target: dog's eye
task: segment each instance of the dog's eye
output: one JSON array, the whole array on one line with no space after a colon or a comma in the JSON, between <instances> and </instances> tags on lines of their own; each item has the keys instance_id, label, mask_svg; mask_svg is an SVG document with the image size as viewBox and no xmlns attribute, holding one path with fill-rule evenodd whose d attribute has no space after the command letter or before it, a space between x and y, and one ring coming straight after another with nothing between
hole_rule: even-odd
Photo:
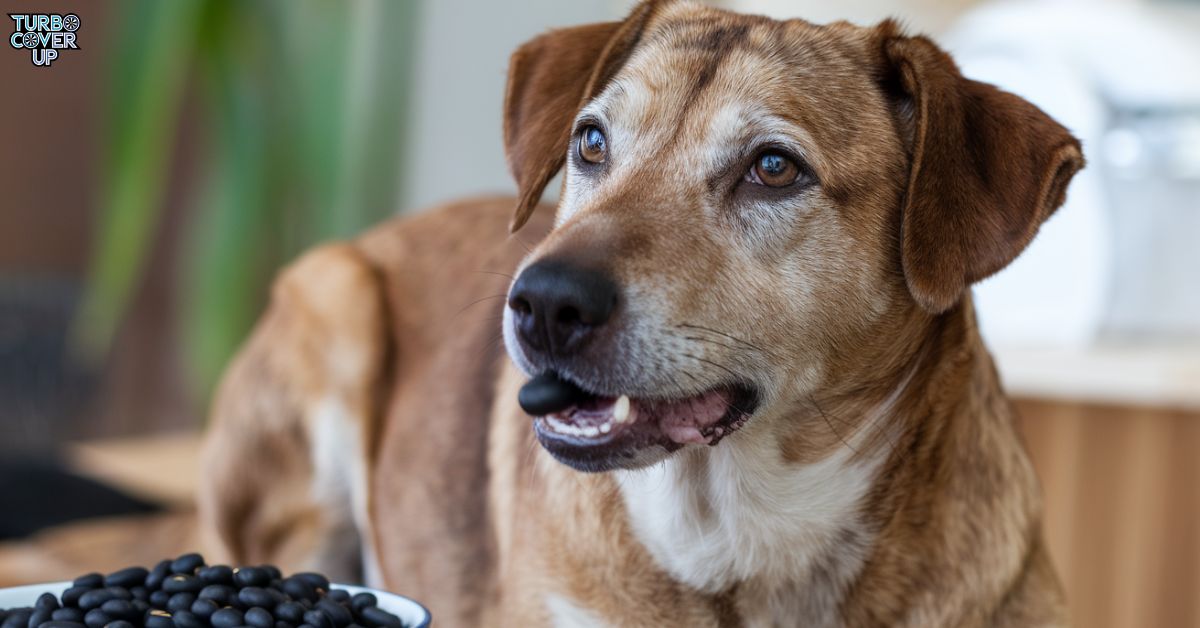
<instances>
[{"instance_id":1,"label":"dog's eye","mask_svg":"<svg viewBox=\"0 0 1200 628\"><path fill-rule=\"evenodd\" d=\"M745 176L746 180L756 184L772 187L784 187L796 182L802 172L799 166L790 158L780 153L767 151L761 154L756 160L753 166Z\"/></svg>"},{"instance_id":2,"label":"dog's eye","mask_svg":"<svg viewBox=\"0 0 1200 628\"><path fill-rule=\"evenodd\" d=\"M586 126L580 134L578 149L579 156L585 161L591 163L601 163L605 161L607 149L607 144L606 139L602 131L597 126Z\"/></svg>"}]
</instances>

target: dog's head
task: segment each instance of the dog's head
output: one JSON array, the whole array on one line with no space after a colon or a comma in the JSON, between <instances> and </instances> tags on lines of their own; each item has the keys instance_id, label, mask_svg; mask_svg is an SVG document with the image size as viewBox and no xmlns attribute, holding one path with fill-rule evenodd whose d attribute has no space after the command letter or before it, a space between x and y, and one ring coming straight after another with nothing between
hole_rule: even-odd
<instances>
[{"instance_id":1,"label":"dog's head","mask_svg":"<svg viewBox=\"0 0 1200 628\"><path fill-rule=\"evenodd\" d=\"M641 3L625 21L552 31L524 44L512 57L505 107L505 134L509 163L521 189L512 229L522 226L550 179L566 168L555 227L527 258L510 290L503 326L510 357L534 380L522 393L541 443L560 460L583 471L644 466L688 445L714 445L746 425L775 435L802 428L791 418L813 393L867 375L871 361L908 320L927 320L955 307L972 283L1002 268L1026 246L1042 222L1062 203L1069 179L1083 165L1079 144L1065 129L1025 100L963 77L950 58L926 38L904 36L890 21L870 29L842 23L823 26L733 14L691 3Z\"/></svg>"}]
</instances>

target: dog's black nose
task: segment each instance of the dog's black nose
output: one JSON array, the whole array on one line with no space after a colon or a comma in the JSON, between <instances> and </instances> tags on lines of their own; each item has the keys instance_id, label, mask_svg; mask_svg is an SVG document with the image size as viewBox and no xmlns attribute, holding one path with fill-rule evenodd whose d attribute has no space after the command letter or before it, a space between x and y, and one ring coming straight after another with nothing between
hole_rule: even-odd
<instances>
[{"instance_id":1,"label":"dog's black nose","mask_svg":"<svg viewBox=\"0 0 1200 628\"><path fill-rule=\"evenodd\" d=\"M617 305L618 291L616 284L606 273L559 260L550 259L537 262L523 271L511 289L508 302L521 340L535 350L567 355L578 348L599 328L609 321Z\"/></svg>"}]
</instances>

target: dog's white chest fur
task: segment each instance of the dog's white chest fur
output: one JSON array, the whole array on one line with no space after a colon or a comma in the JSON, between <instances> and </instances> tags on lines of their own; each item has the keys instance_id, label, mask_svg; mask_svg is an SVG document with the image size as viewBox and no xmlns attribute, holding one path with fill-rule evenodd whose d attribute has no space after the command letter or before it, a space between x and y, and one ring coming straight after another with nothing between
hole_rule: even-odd
<instances>
[{"instance_id":1,"label":"dog's white chest fur","mask_svg":"<svg viewBox=\"0 0 1200 628\"><path fill-rule=\"evenodd\" d=\"M616 474L635 534L663 568L678 580L703 591L714 593L738 584L740 611L747 625L776 625L781 620L788 624L822 626L836 624L838 601L846 585L860 569L870 540L868 532L859 521L858 508L873 479L877 464L851 463L852 451L845 447L817 463L799 466L785 462L773 441L740 434L707 451L684 452L648 469Z\"/></svg>"}]
</instances>

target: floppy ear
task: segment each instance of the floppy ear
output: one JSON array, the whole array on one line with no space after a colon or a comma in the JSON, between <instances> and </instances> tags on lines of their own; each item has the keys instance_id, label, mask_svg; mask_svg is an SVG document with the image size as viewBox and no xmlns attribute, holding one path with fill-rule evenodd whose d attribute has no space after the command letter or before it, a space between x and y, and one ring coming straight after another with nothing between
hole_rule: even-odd
<instances>
[{"instance_id":1,"label":"floppy ear","mask_svg":"<svg viewBox=\"0 0 1200 628\"><path fill-rule=\"evenodd\" d=\"M971 284L1004 268L1028 245L1040 226L1063 202L1070 178L1084 165L1080 144L1065 128L1031 103L993 86L964 78L951 58L927 38L899 36L893 23L881 25L882 49L888 69L886 80L900 91L902 124L911 137L911 169L901 217L901 250L903 270L909 290L920 306L935 314L951 308Z\"/></svg>"},{"instance_id":2,"label":"floppy ear","mask_svg":"<svg viewBox=\"0 0 1200 628\"><path fill-rule=\"evenodd\" d=\"M636 6L624 22L610 22L553 30L525 43L513 53L510 60L504 106L504 138L508 165L518 185L518 203L509 228L514 233L528 220L545 187L564 164L573 119L584 103L599 93L625 61L640 39L643 29L658 6L665 3L656 0L646 0Z\"/></svg>"}]
</instances>

